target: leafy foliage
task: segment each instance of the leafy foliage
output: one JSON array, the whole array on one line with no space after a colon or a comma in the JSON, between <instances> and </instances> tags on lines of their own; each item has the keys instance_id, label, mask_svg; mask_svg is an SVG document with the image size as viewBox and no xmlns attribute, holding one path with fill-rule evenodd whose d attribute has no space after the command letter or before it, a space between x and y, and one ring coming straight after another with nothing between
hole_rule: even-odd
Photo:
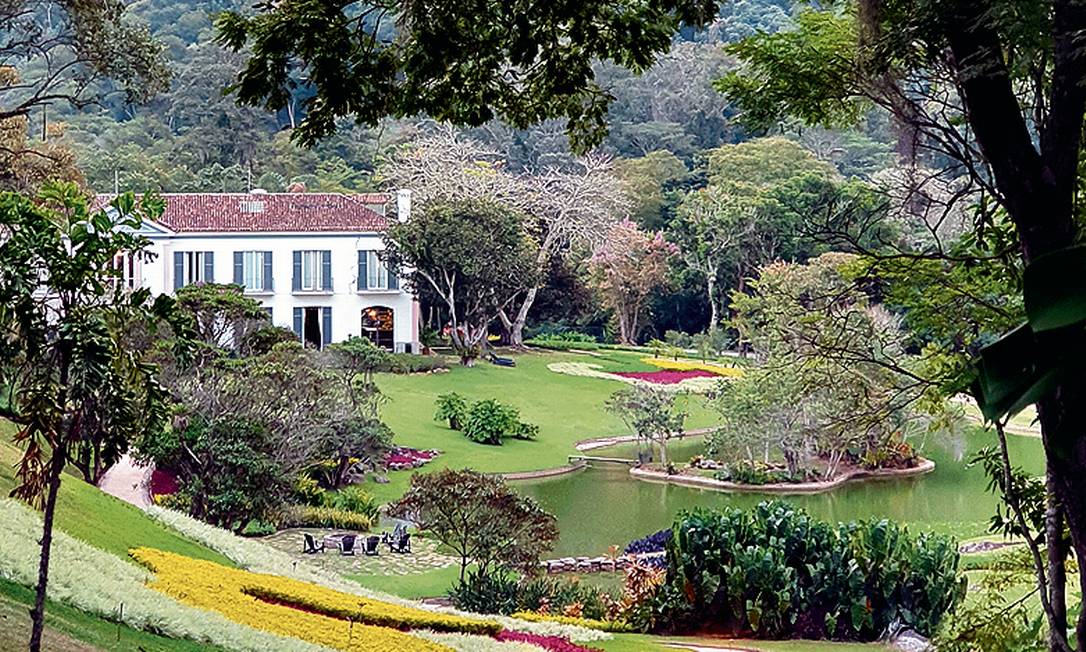
<instances>
[{"instance_id":1,"label":"leafy foliage","mask_svg":"<svg viewBox=\"0 0 1086 652\"><path fill-rule=\"evenodd\" d=\"M854 638L873 641L892 623L899 622L929 636L947 613L951 613L964 597L965 583L958 573L959 554L953 540L925 533L913 538L905 529L887 520L831 525L810 518L805 512L778 501L763 503L748 512L734 509L687 511L678 517L668 549L668 582L659 594L664 626L682 630L713 623L735 632L750 631L756 635L774 637L791 635L814 638Z\"/></svg>"},{"instance_id":2,"label":"leafy foliage","mask_svg":"<svg viewBox=\"0 0 1086 652\"><path fill-rule=\"evenodd\" d=\"M682 436L686 413L676 409L676 393L659 389L642 384L637 384L617 391L608 399L607 409L620 417L637 437L640 445L643 441L651 445L656 444L660 452L660 463L671 473L670 463L667 453L667 439Z\"/></svg>"},{"instance_id":3,"label":"leafy foliage","mask_svg":"<svg viewBox=\"0 0 1086 652\"><path fill-rule=\"evenodd\" d=\"M413 475L410 488L401 500L391 506L389 514L408 519L453 551L461 560L460 580L464 579L467 566L473 562L484 576L499 568L515 569L529 573L535 571L541 555L550 550L558 536L555 518L546 512L533 500L521 495L506 485L503 479L465 470L444 469L432 473Z\"/></svg>"},{"instance_id":4,"label":"leafy foliage","mask_svg":"<svg viewBox=\"0 0 1086 652\"><path fill-rule=\"evenodd\" d=\"M454 392L439 395L435 403L436 407L436 411L434 417L435 420L448 422L449 428L455 430L461 430L466 422L468 413L468 402L464 397Z\"/></svg>"},{"instance_id":5,"label":"leafy foliage","mask_svg":"<svg viewBox=\"0 0 1086 652\"><path fill-rule=\"evenodd\" d=\"M512 437L520 439L533 439L537 436L539 429L536 425L524 423L520 419L519 410L511 406L505 405L493 399L484 399L473 403L467 413L463 429L465 436L478 443L493 445L501 445L503 437Z\"/></svg>"}]
</instances>

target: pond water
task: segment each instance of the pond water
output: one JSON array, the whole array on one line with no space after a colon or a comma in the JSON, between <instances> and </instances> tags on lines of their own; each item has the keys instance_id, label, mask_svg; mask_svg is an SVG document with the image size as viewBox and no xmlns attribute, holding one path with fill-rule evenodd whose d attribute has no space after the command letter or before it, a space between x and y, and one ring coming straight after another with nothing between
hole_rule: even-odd
<instances>
[{"instance_id":1,"label":"pond water","mask_svg":"<svg viewBox=\"0 0 1086 652\"><path fill-rule=\"evenodd\" d=\"M679 511L699 507L750 507L771 496L764 494L732 494L678 486L637 481L629 478L627 466L600 464L578 473L544 480L514 483L517 488L539 501L544 508L557 516L561 537L553 556L597 555L606 552L610 545L624 547L629 541L670 525ZM831 521L886 517L912 525L914 530L929 530L953 535L961 539L983 535L998 499L987 491L987 479L982 468L966 464L975 452L997 441L994 434L972 429L966 437L966 452L960 457L930 444L922 454L936 462L936 469L931 473L915 478L849 483L833 491L816 495L800 495L783 497L817 517ZM1033 474L1043 473L1044 457L1039 439L1010 435L1009 448L1013 463ZM686 459L702 451L700 442L692 439L669 448L675 459ZM630 446L601 449L592 453L602 456L634 457L637 451Z\"/></svg>"}]
</instances>

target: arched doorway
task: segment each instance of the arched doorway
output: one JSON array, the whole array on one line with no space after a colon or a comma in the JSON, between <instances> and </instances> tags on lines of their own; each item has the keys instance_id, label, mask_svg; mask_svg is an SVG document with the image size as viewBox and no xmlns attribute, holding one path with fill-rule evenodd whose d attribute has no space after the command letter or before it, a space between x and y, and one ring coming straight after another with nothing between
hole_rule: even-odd
<instances>
[{"instance_id":1,"label":"arched doorway","mask_svg":"<svg viewBox=\"0 0 1086 652\"><path fill-rule=\"evenodd\" d=\"M394 312L392 308L381 306L376 306L362 309L361 320L363 336L368 338L378 346L390 350L394 348L393 326L394 322Z\"/></svg>"}]
</instances>

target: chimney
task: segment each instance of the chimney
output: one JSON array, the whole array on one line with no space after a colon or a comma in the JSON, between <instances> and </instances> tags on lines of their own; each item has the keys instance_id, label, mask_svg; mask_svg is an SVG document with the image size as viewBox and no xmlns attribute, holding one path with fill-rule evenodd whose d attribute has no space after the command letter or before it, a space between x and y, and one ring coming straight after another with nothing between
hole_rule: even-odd
<instances>
[{"instance_id":1,"label":"chimney","mask_svg":"<svg viewBox=\"0 0 1086 652\"><path fill-rule=\"evenodd\" d=\"M407 222L410 217L411 211L411 201L412 191L409 189L399 189L396 193L397 218L400 223Z\"/></svg>"}]
</instances>

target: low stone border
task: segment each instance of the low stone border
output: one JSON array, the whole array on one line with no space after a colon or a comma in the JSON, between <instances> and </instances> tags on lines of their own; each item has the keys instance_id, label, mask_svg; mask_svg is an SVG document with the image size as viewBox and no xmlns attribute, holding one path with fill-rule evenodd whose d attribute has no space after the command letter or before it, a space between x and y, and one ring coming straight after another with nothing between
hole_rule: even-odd
<instances>
[{"instance_id":1,"label":"low stone border","mask_svg":"<svg viewBox=\"0 0 1086 652\"><path fill-rule=\"evenodd\" d=\"M807 494L823 493L841 486L848 482L866 479L883 479L919 476L934 471L935 462L921 457L918 466L906 469L854 470L832 480L820 482L792 483L780 483L760 485L751 485L719 480L701 476L669 475L664 472L641 468L631 468L629 474L637 480L681 485L727 492L754 493Z\"/></svg>"},{"instance_id":2,"label":"low stone border","mask_svg":"<svg viewBox=\"0 0 1086 652\"><path fill-rule=\"evenodd\" d=\"M558 476L579 471L587 467L587 463L583 461L579 461L565 466L539 470L518 472L501 473L497 474L506 480L511 481L528 480L539 479Z\"/></svg>"},{"instance_id":3,"label":"low stone border","mask_svg":"<svg viewBox=\"0 0 1086 652\"><path fill-rule=\"evenodd\" d=\"M608 572L623 572L637 561L662 557L667 554L662 551L625 555L612 558L603 556L593 557L570 557L540 561L540 567L545 569L548 574L567 572L587 573Z\"/></svg>"},{"instance_id":4,"label":"low stone border","mask_svg":"<svg viewBox=\"0 0 1086 652\"><path fill-rule=\"evenodd\" d=\"M616 445L626 443L636 442L638 438L636 435L620 435L617 436L589 439L576 442L574 446L578 451L583 452ZM713 431L713 428L703 428L685 431L682 437L669 439L671 441L688 437L696 437L703 436Z\"/></svg>"}]
</instances>

